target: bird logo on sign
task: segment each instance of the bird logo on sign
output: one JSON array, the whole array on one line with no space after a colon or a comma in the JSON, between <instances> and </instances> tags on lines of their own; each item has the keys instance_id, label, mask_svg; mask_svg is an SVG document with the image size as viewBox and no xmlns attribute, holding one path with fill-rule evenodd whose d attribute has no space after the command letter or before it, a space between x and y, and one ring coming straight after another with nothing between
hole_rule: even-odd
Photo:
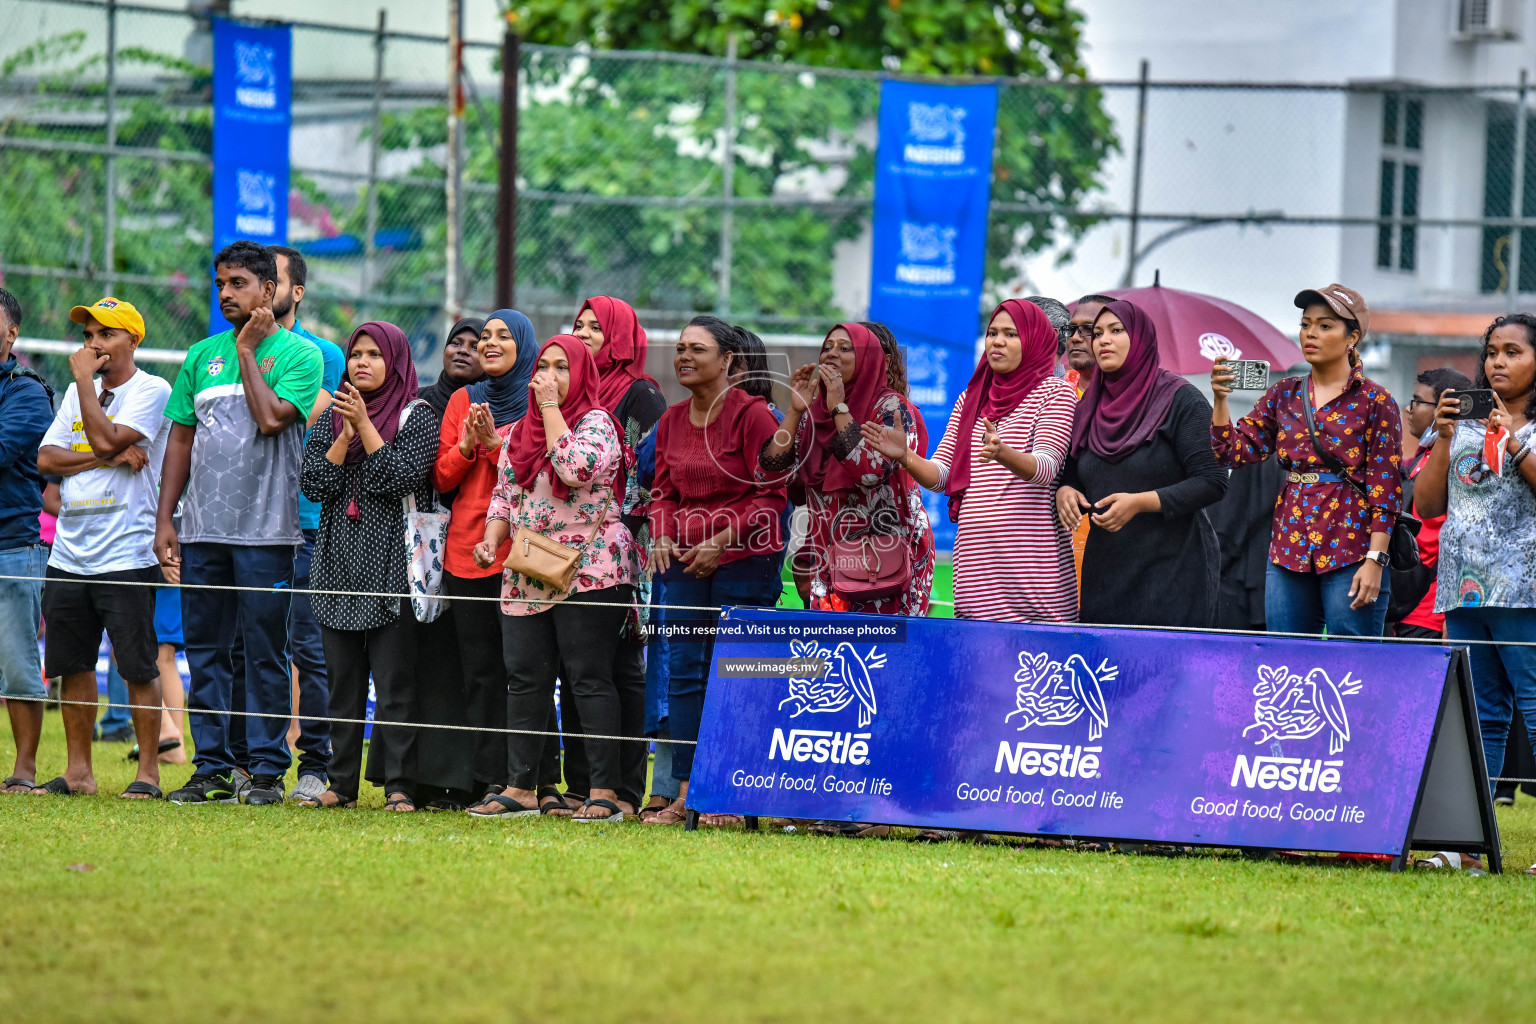
<instances>
[{"instance_id":1,"label":"bird logo on sign","mask_svg":"<svg viewBox=\"0 0 1536 1024\"><path fill-rule=\"evenodd\" d=\"M795 641L790 644L792 658L818 659L827 663L827 672L820 678L789 678L788 695L779 705L781 709L787 704L794 706L790 717L795 718L804 713L829 713L843 710L856 700L859 704L858 724L861 729L869 724L877 711L876 698L869 670L885 667L887 657L873 646L862 657L849 642L840 642L834 650L810 642Z\"/></svg>"},{"instance_id":2,"label":"bird logo on sign","mask_svg":"<svg viewBox=\"0 0 1536 1024\"><path fill-rule=\"evenodd\" d=\"M1031 726L1065 726L1074 723L1086 713L1090 716L1089 741L1099 740L1108 724L1107 711L1101 684L1117 678L1118 668L1103 660L1095 671L1080 654L1073 654L1063 662L1054 661L1044 652L1037 654L1025 651L1018 655L1020 667L1013 678L1020 684L1016 690L1016 708L1005 717L1005 722L1021 715L1020 731Z\"/></svg>"},{"instance_id":3,"label":"bird logo on sign","mask_svg":"<svg viewBox=\"0 0 1536 1024\"><path fill-rule=\"evenodd\" d=\"M1312 668L1305 677L1290 672L1287 666L1272 667L1261 664L1258 668L1259 683L1255 686L1254 722L1242 730L1245 737L1253 730L1259 730L1257 746L1277 740L1299 740L1311 738L1326 728L1330 730L1329 754L1339 754L1351 736L1344 698L1359 693L1363 684L1347 672L1341 681L1335 683L1322 667Z\"/></svg>"}]
</instances>

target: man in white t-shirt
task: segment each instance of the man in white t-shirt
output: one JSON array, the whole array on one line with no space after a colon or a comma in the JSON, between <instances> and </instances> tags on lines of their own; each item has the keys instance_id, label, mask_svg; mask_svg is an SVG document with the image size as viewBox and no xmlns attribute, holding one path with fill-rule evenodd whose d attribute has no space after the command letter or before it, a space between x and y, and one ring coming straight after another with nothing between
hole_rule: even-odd
<instances>
[{"instance_id":1,"label":"man in white t-shirt","mask_svg":"<svg viewBox=\"0 0 1536 1024\"><path fill-rule=\"evenodd\" d=\"M84 325L83 346L69 357L72 382L38 451L39 471L61 477L61 506L54 545L48 563L42 605L46 624L45 675L62 677L61 697L68 755L65 774L35 789L36 794L96 793L90 756L97 698L96 662L103 629L110 639L118 668L127 685L135 734L142 751L158 748L162 703L157 660L154 586L164 581L153 551L159 472L170 427L164 411L172 390L168 381L137 368L133 356L145 334L143 319L130 303L109 296L90 306L74 306L70 319ZM160 799L157 757L140 757L137 777L121 796L132 799Z\"/></svg>"}]
</instances>

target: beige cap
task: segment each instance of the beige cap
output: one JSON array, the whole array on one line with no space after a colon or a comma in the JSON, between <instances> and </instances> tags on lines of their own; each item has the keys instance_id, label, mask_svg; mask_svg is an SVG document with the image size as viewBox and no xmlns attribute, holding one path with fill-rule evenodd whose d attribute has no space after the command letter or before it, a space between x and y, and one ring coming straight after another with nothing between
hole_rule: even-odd
<instances>
[{"instance_id":1,"label":"beige cap","mask_svg":"<svg viewBox=\"0 0 1536 1024\"><path fill-rule=\"evenodd\" d=\"M1333 283L1318 289L1303 290L1296 295L1294 303L1297 308L1305 310L1308 306L1318 303L1325 304L1340 316L1357 322L1363 335L1368 332L1369 316L1369 309L1364 299L1357 291L1337 283Z\"/></svg>"}]
</instances>

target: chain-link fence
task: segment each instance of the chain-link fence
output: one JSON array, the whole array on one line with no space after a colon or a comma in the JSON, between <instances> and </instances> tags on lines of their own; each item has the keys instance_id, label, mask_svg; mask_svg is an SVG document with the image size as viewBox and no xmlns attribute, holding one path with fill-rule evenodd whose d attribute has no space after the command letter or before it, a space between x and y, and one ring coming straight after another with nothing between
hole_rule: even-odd
<instances>
[{"instance_id":1,"label":"chain-link fence","mask_svg":"<svg viewBox=\"0 0 1536 1024\"><path fill-rule=\"evenodd\" d=\"M1391 85L1291 87L1001 81L988 255L988 296L1039 291L1068 298L1161 273L1162 283L1230 297L1284 323L1296 288L1342 277L1360 288L1375 307L1443 302L1490 310L1514 301L1507 267L1519 265L1518 291L1536 291L1536 226L1512 233L1514 195L1525 218L1536 216L1536 163L1517 114L1518 89L1432 89ZM631 300L654 335L701 311L723 312L765 334L821 334L829 323L863 314L867 297L879 75L664 54L597 52L524 45L520 66L516 294L543 336L569 324L582 297L607 292ZM205 333L211 236L211 25L185 12L68 0L12 0L0 9L0 273L27 308L26 336L69 337L68 308L114 289L145 311L151 345L182 349ZM393 319L427 356L441 337L446 297L446 40L413 34L295 25L290 240L310 262L304 325L338 339L363 318ZM461 306L483 312L493 307L500 134L500 42L467 43Z\"/></svg>"}]
</instances>

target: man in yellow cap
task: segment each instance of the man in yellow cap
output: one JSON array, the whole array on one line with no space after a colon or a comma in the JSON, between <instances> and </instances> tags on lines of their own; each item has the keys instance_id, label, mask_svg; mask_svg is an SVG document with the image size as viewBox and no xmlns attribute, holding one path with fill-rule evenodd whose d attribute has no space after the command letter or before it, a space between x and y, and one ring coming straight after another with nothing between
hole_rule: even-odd
<instances>
[{"instance_id":1,"label":"man in yellow cap","mask_svg":"<svg viewBox=\"0 0 1536 1024\"><path fill-rule=\"evenodd\" d=\"M155 589L163 580L153 548L160 468L170 427L164 411L172 390L167 380L138 369L133 355L146 334L142 317L130 302L107 296L89 306L74 306L70 319L83 325L83 346L68 359L73 379L38 451L39 471L61 477L61 507L43 595L43 614L47 624L44 655L45 675L62 677L61 698L68 756L65 774L36 788L35 792L59 795L97 792L91 762L91 744L96 715L96 659L103 629L110 639L118 668L127 685L134 730L142 751L158 749L161 695L154 620ZM128 799L160 799L157 757L139 757L137 778L121 795Z\"/></svg>"}]
</instances>

